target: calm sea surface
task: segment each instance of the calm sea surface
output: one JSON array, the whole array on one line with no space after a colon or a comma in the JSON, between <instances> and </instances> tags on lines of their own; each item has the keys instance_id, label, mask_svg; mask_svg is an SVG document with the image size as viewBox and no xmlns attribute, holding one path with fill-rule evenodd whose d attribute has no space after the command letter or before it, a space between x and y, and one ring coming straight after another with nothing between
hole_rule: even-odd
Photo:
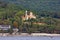
<instances>
[{"instance_id":1,"label":"calm sea surface","mask_svg":"<svg viewBox=\"0 0 60 40\"><path fill-rule=\"evenodd\" d=\"M22 37L24 36L16 36L14 37L0 37L0 40L60 40L60 37L41 37L43 36L38 37L26 36Z\"/></svg>"}]
</instances>

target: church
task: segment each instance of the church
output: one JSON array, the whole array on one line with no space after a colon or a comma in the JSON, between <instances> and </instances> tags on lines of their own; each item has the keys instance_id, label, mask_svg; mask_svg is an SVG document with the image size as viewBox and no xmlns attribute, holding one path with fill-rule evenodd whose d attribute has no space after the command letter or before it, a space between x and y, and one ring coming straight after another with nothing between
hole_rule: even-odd
<instances>
[{"instance_id":1,"label":"church","mask_svg":"<svg viewBox=\"0 0 60 40\"><path fill-rule=\"evenodd\" d=\"M33 13L33 12L26 11L24 15L22 16L22 20L26 20L34 18L32 19L36 19L36 17Z\"/></svg>"}]
</instances>

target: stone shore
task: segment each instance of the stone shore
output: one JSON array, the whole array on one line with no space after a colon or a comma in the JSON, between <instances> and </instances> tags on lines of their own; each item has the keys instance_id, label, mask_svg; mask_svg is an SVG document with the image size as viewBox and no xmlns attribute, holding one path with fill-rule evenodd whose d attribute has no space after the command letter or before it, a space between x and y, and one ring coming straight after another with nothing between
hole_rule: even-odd
<instances>
[{"instance_id":1,"label":"stone shore","mask_svg":"<svg viewBox=\"0 0 60 40\"><path fill-rule=\"evenodd\" d=\"M14 34L16 33L11 34L7 33L0 33L0 36L60 36L60 34L53 34L41 33L30 33L32 34L24 33L19 33L21 34L18 33Z\"/></svg>"}]
</instances>

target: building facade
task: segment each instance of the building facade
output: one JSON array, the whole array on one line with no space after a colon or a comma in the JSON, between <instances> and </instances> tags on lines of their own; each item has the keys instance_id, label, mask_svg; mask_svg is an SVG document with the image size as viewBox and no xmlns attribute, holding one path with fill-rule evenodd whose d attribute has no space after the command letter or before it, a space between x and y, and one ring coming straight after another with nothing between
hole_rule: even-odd
<instances>
[{"instance_id":1,"label":"building facade","mask_svg":"<svg viewBox=\"0 0 60 40\"><path fill-rule=\"evenodd\" d=\"M23 20L33 19L31 18L36 19L36 16L31 12L26 11L24 15L22 17Z\"/></svg>"},{"instance_id":2,"label":"building facade","mask_svg":"<svg viewBox=\"0 0 60 40\"><path fill-rule=\"evenodd\" d=\"M7 30L11 28L11 26L9 25L0 25L0 30Z\"/></svg>"}]
</instances>

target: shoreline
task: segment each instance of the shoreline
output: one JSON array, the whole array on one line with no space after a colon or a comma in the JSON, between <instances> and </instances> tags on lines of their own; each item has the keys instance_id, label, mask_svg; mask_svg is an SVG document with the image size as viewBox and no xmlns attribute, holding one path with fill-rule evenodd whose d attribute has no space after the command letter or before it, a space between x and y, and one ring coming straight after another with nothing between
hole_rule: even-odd
<instances>
[{"instance_id":1,"label":"shoreline","mask_svg":"<svg viewBox=\"0 0 60 40\"><path fill-rule=\"evenodd\" d=\"M0 36L12 36L10 37L17 36L50 36L51 37L56 36L60 36L60 34L54 34L42 33L33 33L29 34L27 33L23 33L17 34L19 33L14 34L4 33L0 33Z\"/></svg>"}]
</instances>

